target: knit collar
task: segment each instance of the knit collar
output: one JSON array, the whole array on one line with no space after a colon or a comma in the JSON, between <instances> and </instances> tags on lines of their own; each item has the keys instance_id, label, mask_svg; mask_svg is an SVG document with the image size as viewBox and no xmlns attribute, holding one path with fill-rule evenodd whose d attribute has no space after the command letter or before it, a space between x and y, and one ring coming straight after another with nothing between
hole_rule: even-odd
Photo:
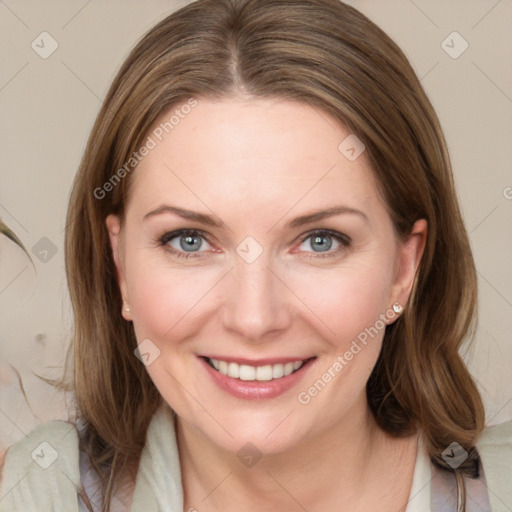
<instances>
[{"instance_id":1,"label":"knit collar","mask_svg":"<svg viewBox=\"0 0 512 512\"><path fill-rule=\"evenodd\" d=\"M148 428L145 446L142 452L134 490L131 511L138 512L145 510L164 512L183 512L183 494L180 465L175 426L175 414L165 401L154 415Z\"/></svg>"}]
</instances>

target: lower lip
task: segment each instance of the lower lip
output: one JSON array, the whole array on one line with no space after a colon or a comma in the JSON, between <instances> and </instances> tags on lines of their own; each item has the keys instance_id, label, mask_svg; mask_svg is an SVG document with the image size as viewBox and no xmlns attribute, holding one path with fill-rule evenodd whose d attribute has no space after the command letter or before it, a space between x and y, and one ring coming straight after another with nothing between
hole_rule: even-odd
<instances>
[{"instance_id":1,"label":"lower lip","mask_svg":"<svg viewBox=\"0 0 512 512\"><path fill-rule=\"evenodd\" d=\"M284 393L289 390L299 382L313 364L314 359L310 359L305 363L295 372L285 377L268 381L245 381L235 378L229 377L212 368L206 360L200 357L199 360L217 385L222 389L235 397L250 400L262 400L274 398Z\"/></svg>"}]
</instances>

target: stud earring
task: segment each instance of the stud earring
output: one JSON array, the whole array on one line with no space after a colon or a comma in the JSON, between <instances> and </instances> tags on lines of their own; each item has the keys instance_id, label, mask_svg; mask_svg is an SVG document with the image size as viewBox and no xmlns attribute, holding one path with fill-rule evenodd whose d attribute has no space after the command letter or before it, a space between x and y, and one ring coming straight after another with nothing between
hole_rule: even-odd
<instances>
[{"instance_id":1,"label":"stud earring","mask_svg":"<svg viewBox=\"0 0 512 512\"><path fill-rule=\"evenodd\" d=\"M395 303L392 307L394 312L399 315L402 314L403 310L403 306L401 304L397 303Z\"/></svg>"},{"instance_id":2,"label":"stud earring","mask_svg":"<svg viewBox=\"0 0 512 512\"><path fill-rule=\"evenodd\" d=\"M125 304L124 307L124 309L127 313L130 312L130 308L129 306Z\"/></svg>"}]
</instances>

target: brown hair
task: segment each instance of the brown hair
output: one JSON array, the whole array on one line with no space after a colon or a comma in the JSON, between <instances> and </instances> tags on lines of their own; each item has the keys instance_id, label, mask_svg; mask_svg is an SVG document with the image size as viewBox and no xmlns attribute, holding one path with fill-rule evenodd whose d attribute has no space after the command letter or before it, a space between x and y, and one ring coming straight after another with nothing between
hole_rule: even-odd
<instances>
[{"instance_id":1,"label":"brown hair","mask_svg":"<svg viewBox=\"0 0 512 512\"><path fill-rule=\"evenodd\" d=\"M104 220L109 213L122 214L128 197L130 173L99 200L96 193L143 143L155 121L168 109L192 98L223 98L242 93L258 98L280 98L306 103L335 117L362 141L399 237L407 237L416 219L427 219L429 230L424 255L404 314L386 330L381 353L367 385L367 401L381 429L395 436L407 436L420 427L425 433L431 460L440 467L453 471L440 454L455 440L471 454L455 473L477 475L479 459L474 444L485 423L481 397L458 351L464 339L474 332L476 304L476 274L467 236L457 202L446 143L435 111L405 55L381 29L352 7L335 0L199 0L178 10L151 29L132 51L115 78L94 125L72 191L67 218L66 266L75 319L74 349L74 389L80 417L86 428L81 444L102 479L106 512L124 474L134 479L149 422L162 399L144 367L133 353L137 344L132 325L121 317L122 304Z\"/></svg>"}]
</instances>

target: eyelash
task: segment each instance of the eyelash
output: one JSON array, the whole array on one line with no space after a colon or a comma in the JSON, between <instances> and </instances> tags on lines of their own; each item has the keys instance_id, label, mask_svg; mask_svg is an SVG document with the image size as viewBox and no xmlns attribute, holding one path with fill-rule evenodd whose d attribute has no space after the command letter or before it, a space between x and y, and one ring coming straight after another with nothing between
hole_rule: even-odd
<instances>
[{"instance_id":1,"label":"eyelash","mask_svg":"<svg viewBox=\"0 0 512 512\"><path fill-rule=\"evenodd\" d=\"M209 243L208 237L206 235L203 231L194 229L183 229L171 232L168 232L156 239L157 245L164 247L170 253L174 256L187 259L190 258L203 257L197 254L199 253L178 251L168 245L170 241L181 236L188 235L199 235ZM306 233L300 240L300 244L315 236L327 236L331 237L340 243L340 247L324 254L318 253L314 256L307 256L311 259L336 257L343 251L349 247L351 243L351 239L346 235L332 231L323 229L325 230L317 230Z\"/></svg>"}]
</instances>

